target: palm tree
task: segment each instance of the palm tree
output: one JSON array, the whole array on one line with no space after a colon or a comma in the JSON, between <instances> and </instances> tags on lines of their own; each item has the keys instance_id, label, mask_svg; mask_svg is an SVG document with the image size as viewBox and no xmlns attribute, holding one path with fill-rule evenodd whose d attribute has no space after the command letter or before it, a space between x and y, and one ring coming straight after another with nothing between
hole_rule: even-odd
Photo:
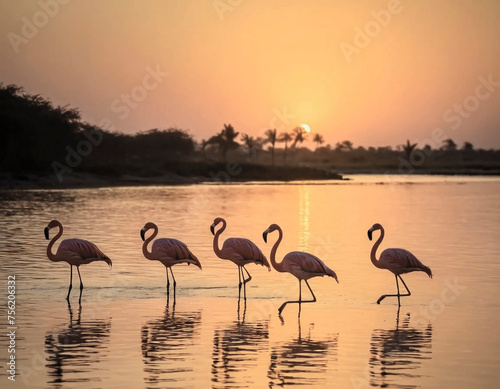
<instances>
[{"instance_id":1,"label":"palm tree","mask_svg":"<svg viewBox=\"0 0 500 389\"><path fill-rule=\"evenodd\" d=\"M293 133L294 137L294 141L291 147L292 149L296 148L297 144L298 143L302 143L307 135L307 134L301 126L294 128Z\"/></svg>"},{"instance_id":2,"label":"palm tree","mask_svg":"<svg viewBox=\"0 0 500 389\"><path fill-rule=\"evenodd\" d=\"M320 145L324 143L324 139L323 136L317 133L316 133L313 139L313 140L316 144L316 151L319 146Z\"/></svg>"},{"instance_id":3,"label":"palm tree","mask_svg":"<svg viewBox=\"0 0 500 389\"><path fill-rule=\"evenodd\" d=\"M288 143L289 142L293 139L291 135L287 132L282 132L277 139L278 142L283 142L285 143L284 156L284 165L286 165L286 159L287 155Z\"/></svg>"},{"instance_id":4,"label":"palm tree","mask_svg":"<svg viewBox=\"0 0 500 389\"><path fill-rule=\"evenodd\" d=\"M408 139L407 142L407 143L402 145L403 150L406 156L406 159L409 160L411 154L416 147L417 145L417 143L413 144L412 145Z\"/></svg>"},{"instance_id":5,"label":"palm tree","mask_svg":"<svg viewBox=\"0 0 500 389\"><path fill-rule=\"evenodd\" d=\"M211 137L207 142L210 144L217 144L219 151L222 155L224 163L226 162L227 154L230 149L235 149L239 147L239 144L235 140L239 133L235 131L231 124L227 124L229 125L224 124L224 127L221 132Z\"/></svg>"},{"instance_id":6,"label":"palm tree","mask_svg":"<svg viewBox=\"0 0 500 389\"><path fill-rule=\"evenodd\" d=\"M275 163L274 154L275 148L275 144L277 140L277 130L275 129L269 129L265 131L265 134L267 138L263 141L266 143L271 143L272 164L273 167Z\"/></svg>"},{"instance_id":7,"label":"palm tree","mask_svg":"<svg viewBox=\"0 0 500 389\"><path fill-rule=\"evenodd\" d=\"M242 134L242 140L247 148L249 152L250 155L254 154L251 152L255 150L257 145L258 145L258 140L251 136L247 134Z\"/></svg>"}]
</instances>

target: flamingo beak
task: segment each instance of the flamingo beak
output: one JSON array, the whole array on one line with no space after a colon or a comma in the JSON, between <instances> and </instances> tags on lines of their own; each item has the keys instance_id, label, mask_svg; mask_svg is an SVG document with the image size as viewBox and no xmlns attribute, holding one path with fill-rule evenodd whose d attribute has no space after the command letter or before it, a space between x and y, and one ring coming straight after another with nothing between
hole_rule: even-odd
<instances>
[{"instance_id":1,"label":"flamingo beak","mask_svg":"<svg viewBox=\"0 0 500 389\"><path fill-rule=\"evenodd\" d=\"M143 228L142 230L141 228L140 235L143 241L145 241L145 234L146 230Z\"/></svg>"},{"instance_id":2,"label":"flamingo beak","mask_svg":"<svg viewBox=\"0 0 500 389\"><path fill-rule=\"evenodd\" d=\"M213 235L215 235L215 231L214 230L215 226L213 223L210 227L210 230Z\"/></svg>"},{"instance_id":3,"label":"flamingo beak","mask_svg":"<svg viewBox=\"0 0 500 389\"><path fill-rule=\"evenodd\" d=\"M370 228L367 233L368 233L368 237L371 242L372 239L372 234L373 230L374 229Z\"/></svg>"},{"instance_id":4,"label":"flamingo beak","mask_svg":"<svg viewBox=\"0 0 500 389\"><path fill-rule=\"evenodd\" d=\"M265 230L267 231L264 231L263 235L263 239L266 244L267 242L267 237L269 230Z\"/></svg>"},{"instance_id":5,"label":"flamingo beak","mask_svg":"<svg viewBox=\"0 0 500 389\"><path fill-rule=\"evenodd\" d=\"M47 227L45 227L44 232L45 237L48 241L49 239L49 228Z\"/></svg>"}]
</instances>

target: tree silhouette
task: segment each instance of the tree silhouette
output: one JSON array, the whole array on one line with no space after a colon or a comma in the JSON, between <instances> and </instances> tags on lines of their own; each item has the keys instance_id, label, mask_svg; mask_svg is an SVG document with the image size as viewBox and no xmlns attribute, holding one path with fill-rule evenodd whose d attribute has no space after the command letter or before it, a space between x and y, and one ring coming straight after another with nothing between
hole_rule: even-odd
<instances>
[{"instance_id":1,"label":"tree silhouette","mask_svg":"<svg viewBox=\"0 0 500 389\"><path fill-rule=\"evenodd\" d=\"M307 134L301 126L294 128L293 133L294 140L292 145L291 148L294 149L296 148L297 144L298 143L302 143L305 139L307 135Z\"/></svg>"},{"instance_id":2,"label":"tree silhouette","mask_svg":"<svg viewBox=\"0 0 500 389\"><path fill-rule=\"evenodd\" d=\"M316 133L313 139L313 140L316 144L316 149L318 149L319 145L323 144L324 143L324 139L322 135Z\"/></svg>"},{"instance_id":3,"label":"tree silhouette","mask_svg":"<svg viewBox=\"0 0 500 389\"><path fill-rule=\"evenodd\" d=\"M217 145L219 151L222 156L223 161L226 162L228 150L239 148L239 144L235 140L239 134L239 132L236 132L231 124L224 124L224 127L221 132L213 136L207 141L209 144L213 144Z\"/></svg>"},{"instance_id":4,"label":"tree silhouette","mask_svg":"<svg viewBox=\"0 0 500 389\"><path fill-rule=\"evenodd\" d=\"M59 106L54 107L50 101L39 95L30 95L21 87L14 85L5 86L0 82L0 122L2 127L0 139L2 144L0 159L1 164L0 169L4 171L19 172L42 172L51 171L51 161L64 159L68 151L66 147L74 144L82 137L81 132L80 114L77 109Z\"/></svg>"},{"instance_id":5,"label":"tree silhouette","mask_svg":"<svg viewBox=\"0 0 500 389\"><path fill-rule=\"evenodd\" d=\"M457 148L457 144L450 138L443 141L443 149L447 151L455 151Z\"/></svg>"},{"instance_id":6,"label":"tree silhouette","mask_svg":"<svg viewBox=\"0 0 500 389\"><path fill-rule=\"evenodd\" d=\"M465 142L464 143L464 144L462 148L462 150L466 152L470 152L474 151L474 147L473 144L467 141Z\"/></svg>"},{"instance_id":7,"label":"tree silhouette","mask_svg":"<svg viewBox=\"0 0 500 389\"><path fill-rule=\"evenodd\" d=\"M352 151L353 149L353 144L351 141L347 140L346 140L342 142L337 142L336 145L335 150L338 151Z\"/></svg>"},{"instance_id":8,"label":"tree silhouette","mask_svg":"<svg viewBox=\"0 0 500 389\"><path fill-rule=\"evenodd\" d=\"M267 129L265 133L266 137L264 141L266 143L271 143L272 164L273 167L275 164L274 152L275 150L275 144L277 140L277 130L275 129Z\"/></svg>"},{"instance_id":9,"label":"tree silhouette","mask_svg":"<svg viewBox=\"0 0 500 389\"><path fill-rule=\"evenodd\" d=\"M206 161L207 160L206 151L207 146L209 145L208 140L204 139L202 139L200 144L202 152L203 157Z\"/></svg>"},{"instance_id":10,"label":"tree silhouette","mask_svg":"<svg viewBox=\"0 0 500 389\"><path fill-rule=\"evenodd\" d=\"M262 138L255 138L247 134L242 134L242 140L247 148L249 152L250 158L252 159L256 157L256 152L259 147L260 150L261 146Z\"/></svg>"},{"instance_id":11,"label":"tree silhouette","mask_svg":"<svg viewBox=\"0 0 500 389\"><path fill-rule=\"evenodd\" d=\"M408 139L407 142L407 143L402 145L403 150L406 156L406 159L409 160L411 155L411 154L416 147L417 145L417 143L412 144Z\"/></svg>"},{"instance_id":12,"label":"tree silhouette","mask_svg":"<svg viewBox=\"0 0 500 389\"><path fill-rule=\"evenodd\" d=\"M284 165L286 165L286 159L287 155L288 143L289 142L293 139L291 134L287 132L282 132L277 139L278 142L283 142L285 143L284 156Z\"/></svg>"}]
</instances>

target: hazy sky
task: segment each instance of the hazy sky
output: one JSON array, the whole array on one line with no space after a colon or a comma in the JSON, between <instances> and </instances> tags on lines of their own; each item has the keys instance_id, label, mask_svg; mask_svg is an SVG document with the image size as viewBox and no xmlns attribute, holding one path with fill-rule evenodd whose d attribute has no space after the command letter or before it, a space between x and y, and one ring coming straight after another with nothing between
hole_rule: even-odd
<instances>
[{"instance_id":1,"label":"hazy sky","mask_svg":"<svg viewBox=\"0 0 500 389\"><path fill-rule=\"evenodd\" d=\"M87 122L112 124L114 130L130 133L156 128L178 127L190 130L197 140L209 137L230 122L238 131L258 136L271 127L285 132L302 123L309 124L313 132L320 132L330 144L347 139L357 145L370 146L397 145L409 140L430 143L433 136L437 147L443 137L452 137L460 146L466 139L478 147L500 147L500 0L422 0L359 1L351 0L175 0L151 1L97 0L52 0L28 1L0 0L0 82L24 86L29 93L41 94L57 104L77 107Z\"/></svg>"}]
</instances>

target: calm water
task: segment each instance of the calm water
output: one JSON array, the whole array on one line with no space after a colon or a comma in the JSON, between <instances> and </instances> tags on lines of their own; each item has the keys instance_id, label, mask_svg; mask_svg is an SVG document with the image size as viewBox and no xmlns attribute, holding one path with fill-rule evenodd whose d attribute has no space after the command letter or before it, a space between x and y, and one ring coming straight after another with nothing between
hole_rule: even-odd
<instances>
[{"instance_id":1,"label":"calm water","mask_svg":"<svg viewBox=\"0 0 500 389\"><path fill-rule=\"evenodd\" d=\"M4 297L0 306L0 387L125 388L200 387L227 388L280 387L295 384L320 387L363 388L444 388L497 387L500 379L500 263L499 259L500 179L479 177L405 177L357 176L353 181L327 183L208 185L162 187L0 192L0 290ZM319 302L304 305L299 319L297 305L288 305L281 320L276 311L283 301L298 298L298 281L292 276L253 265L247 267L253 277L247 289L248 301L238 303L237 266L214 256L209 227L217 215L225 218L229 224L221 239L237 235L251 239L268 255L278 233L270 234L266 245L261 234L272 222L281 225L285 237L278 251L279 258L291 250L306 250L321 257L338 275L340 284L329 278L317 278L309 281ZM47 260L43 228L55 217L65 226L63 238L79 237L93 241L114 261L112 270L100 261L80 268L85 284L81 310L78 306L78 279L75 271L71 309L65 300L69 279L69 265ZM375 268L368 259L372 243L365 233L376 221L384 225L387 234L381 248L402 247L410 250L434 271L432 281L422 272L404 276L413 296L404 298L399 312L395 299L388 298L379 305L374 303L381 294L396 292L392 273ZM176 301L166 299L164 266L142 257L139 231L148 220L158 224L160 237L174 237L185 242L203 263L203 270L185 265L174 267L177 283ZM8 382L5 364L8 358L7 276L16 276L16 383Z\"/></svg>"}]
</instances>

